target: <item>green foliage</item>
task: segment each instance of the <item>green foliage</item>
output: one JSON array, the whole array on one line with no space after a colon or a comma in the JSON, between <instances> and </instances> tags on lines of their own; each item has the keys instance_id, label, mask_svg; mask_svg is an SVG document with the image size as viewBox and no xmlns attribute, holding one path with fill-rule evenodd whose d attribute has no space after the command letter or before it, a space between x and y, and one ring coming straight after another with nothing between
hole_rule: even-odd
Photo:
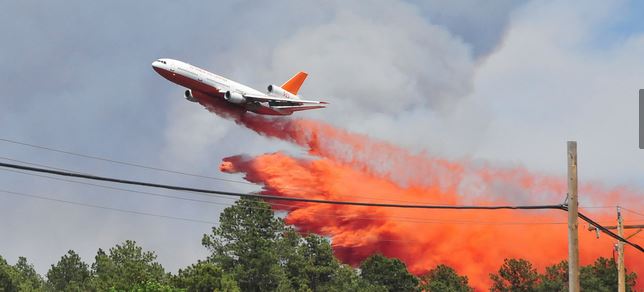
<instances>
[{"instance_id":1,"label":"green foliage","mask_svg":"<svg viewBox=\"0 0 644 292\"><path fill-rule=\"evenodd\" d=\"M616 262L612 259L608 259L600 257L591 265L581 267L580 272L580 286L583 291L595 291L599 292L608 291L617 291L617 271ZM636 278L636 274L626 272L626 291L631 291L635 284Z\"/></svg>"},{"instance_id":2,"label":"green foliage","mask_svg":"<svg viewBox=\"0 0 644 292\"><path fill-rule=\"evenodd\" d=\"M180 269L177 275L173 277L172 282L176 287L183 288L190 292L197 291L240 291L237 283L232 276L224 272L223 269L214 263L205 261L199 261L199 262L190 266L185 269Z\"/></svg>"},{"instance_id":3,"label":"green foliage","mask_svg":"<svg viewBox=\"0 0 644 292\"><path fill-rule=\"evenodd\" d=\"M303 239L297 232L289 228L280 240L278 253L284 261L284 269L293 289L298 290L305 290L310 289L317 292L322 287L328 287L332 283L341 265L334 256L329 242L324 238L317 235L309 235Z\"/></svg>"},{"instance_id":4,"label":"green foliage","mask_svg":"<svg viewBox=\"0 0 644 292\"><path fill-rule=\"evenodd\" d=\"M20 281L20 277L18 271L12 266L8 264L4 258L0 255L0 291L4 291L9 292L19 291Z\"/></svg>"},{"instance_id":5,"label":"green foliage","mask_svg":"<svg viewBox=\"0 0 644 292\"><path fill-rule=\"evenodd\" d=\"M360 266L361 273L360 276L369 283L376 286L383 286L389 291L418 291L419 280L408 272L404 263L398 259L389 259L380 254L375 254L366 259Z\"/></svg>"},{"instance_id":6,"label":"green foliage","mask_svg":"<svg viewBox=\"0 0 644 292\"><path fill-rule=\"evenodd\" d=\"M43 291L44 287L44 282L41 276L34 270L33 265L28 264L26 257L19 257L18 261L14 267L18 274L19 284L19 291Z\"/></svg>"},{"instance_id":7,"label":"green foliage","mask_svg":"<svg viewBox=\"0 0 644 292\"><path fill-rule=\"evenodd\" d=\"M109 249L109 254L105 253L102 249L98 250L95 261L92 265L92 272L93 276L90 283L93 290L101 291L105 291L111 288L118 290L130 290L138 284L144 284L148 282L165 284L167 281L167 277L162 266L156 262L156 256L153 252L145 251L133 241L128 240L121 244Z\"/></svg>"},{"instance_id":8,"label":"green foliage","mask_svg":"<svg viewBox=\"0 0 644 292\"><path fill-rule=\"evenodd\" d=\"M559 263L551 266L546 267L545 273L539 276L540 281L537 287L537 291L550 292L555 291L559 291L564 292L568 290L568 261L563 261Z\"/></svg>"},{"instance_id":9,"label":"green foliage","mask_svg":"<svg viewBox=\"0 0 644 292\"><path fill-rule=\"evenodd\" d=\"M90 273L88 265L82 261L79 255L72 250L69 250L66 255L62 256L60 260L56 265L52 265L46 276L48 289L55 291L86 291L89 287Z\"/></svg>"},{"instance_id":10,"label":"green foliage","mask_svg":"<svg viewBox=\"0 0 644 292\"><path fill-rule=\"evenodd\" d=\"M568 265L567 261L563 261L557 264L547 267L544 274L538 275L529 262L524 260L506 259L504 264L498 274L490 275L493 281L493 285L491 291L564 291L568 291ZM586 266L582 266L580 270L580 285L582 291L594 291L598 292L609 291L617 291L617 271L616 264L614 260L599 257L593 264ZM626 291L632 291L636 283L636 274L626 272Z\"/></svg>"},{"instance_id":11,"label":"green foliage","mask_svg":"<svg viewBox=\"0 0 644 292\"><path fill-rule=\"evenodd\" d=\"M599 257L593 264L580 267L580 286L583 291L617 291L617 271L616 264L614 260ZM568 261L563 261L555 265L547 267L545 273L540 276L540 282L536 289L539 291L568 291ZM626 291L633 291L633 287L635 286L636 274L626 272Z\"/></svg>"},{"instance_id":12,"label":"green foliage","mask_svg":"<svg viewBox=\"0 0 644 292\"><path fill-rule=\"evenodd\" d=\"M467 277L458 275L451 267L439 265L425 274L419 279L409 273L404 263L397 259L390 259L378 254L370 256L360 265L360 275L354 268L340 263L334 256L330 243L326 238L316 235L302 236L294 229L275 216L267 203L254 199L241 199L235 205L225 209L220 218L220 227L212 227L212 233L203 236L202 243L211 253L206 261L200 261L181 270L174 276L165 273L163 267L157 262L154 252L144 250L133 241L126 241L106 251L99 249L90 269L72 249L47 271L45 283L23 256L14 266L10 265L0 255L0 292L11 291L130 291L136 292L221 291L231 292L244 291L324 291L337 292L438 291L471 292ZM528 261L521 259L506 259L498 272L490 275L492 282L491 291L567 291L568 281L568 269L566 261L547 267L544 274L539 274ZM599 258L592 264L581 268L580 280L582 291L617 291L617 277L616 263L611 259ZM627 291L633 291L636 278L636 273L627 273Z\"/></svg>"},{"instance_id":13,"label":"green foliage","mask_svg":"<svg viewBox=\"0 0 644 292\"><path fill-rule=\"evenodd\" d=\"M531 263L523 259L505 259L503 264L497 274L490 274L490 278L493 283L489 291L503 291L501 292L509 291L514 292L531 291L535 291L537 287L539 277L537 271L533 268Z\"/></svg>"},{"instance_id":14,"label":"green foliage","mask_svg":"<svg viewBox=\"0 0 644 292\"><path fill-rule=\"evenodd\" d=\"M445 265L438 265L437 267L429 271L420 277L421 285L421 290L426 291L435 291L458 292L468 292L473 291L473 288L468 285L468 277L458 275L454 269Z\"/></svg>"},{"instance_id":15,"label":"green foliage","mask_svg":"<svg viewBox=\"0 0 644 292\"><path fill-rule=\"evenodd\" d=\"M41 276L35 272L33 265L29 264L25 257L19 257L18 262L13 266L9 265L4 258L0 256L0 291L44 291L44 282Z\"/></svg>"},{"instance_id":16,"label":"green foliage","mask_svg":"<svg viewBox=\"0 0 644 292\"><path fill-rule=\"evenodd\" d=\"M280 265L280 258L278 254L278 241L285 229L284 224L281 219L274 217L269 205L262 201L255 199L240 199L235 205L225 209L220 216L220 227L213 227L211 235L204 235L202 243L211 253L210 260L219 264L226 271L232 274L243 291L272 291L280 287L288 286L286 275Z\"/></svg>"},{"instance_id":17,"label":"green foliage","mask_svg":"<svg viewBox=\"0 0 644 292\"><path fill-rule=\"evenodd\" d=\"M235 205L225 209L221 215L219 227L214 227L211 234L204 235L202 243L211 253L209 260L233 276L242 291L271 291L275 290L286 291L356 291L362 282L357 280L354 269L342 267L334 256L329 242L321 236L313 235L303 238L294 229L285 226L282 220L275 217L269 205L261 200L253 199L241 199ZM356 283L340 283L340 279L352 281ZM338 285L344 288L338 290Z\"/></svg>"},{"instance_id":18,"label":"green foliage","mask_svg":"<svg viewBox=\"0 0 644 292\"><path fill-rule=\"evenodd\" d=\"M331 277L330 281L319 285L315 291L344 292L344 291L355 292L361 291L378 292L387 292L386 288L382 286L378 286L371 284L359 277L354 269L347 265L340 265L337 270L335 270Z\"/></svg>"},{"instance_id":19,"label":"green foliage","mask_svg":"<svg viewBox=\"0 0 644 292\"><path fill-rule=\"evenodd\" d=\"M178 289L173 287L169 285L151 281L148 281L148 282L136 284L130 291L135 292L178 292L187 291L184 289ZM213 291L211 290L203 290L206 291Z\"/></svg>"}]
</instances>

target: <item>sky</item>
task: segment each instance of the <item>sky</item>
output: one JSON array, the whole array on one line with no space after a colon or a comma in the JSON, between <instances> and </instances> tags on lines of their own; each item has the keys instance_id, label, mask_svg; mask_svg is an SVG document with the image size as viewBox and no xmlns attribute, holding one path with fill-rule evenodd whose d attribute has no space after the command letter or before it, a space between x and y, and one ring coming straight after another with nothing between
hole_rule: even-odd
<instances>
[{"instance_id":1,"label":"sky","mask_svg":"<svg viewBox=\"0 0 644 292\"><path fill-rule=\"evenodd\" d=\"M643 5L635 1L585 1L581 4L565 1L317 1L194 1L188 4L171 1L50 2L18 1L0 3L0 89L0 138L160 168L240 181L242 177L219 173L218 166L222 158L238 154L257 154L279 151L305 156L305 151L287 143L262 137L183 99L183 90L154 73L151 62L163 57L181 60L261 90L271 83L281 83L302 69L310 74L299 93L310 99L330 101L328 109L297 113L301 117L315 119L400 145L414 152L510 167L520 166L538 173L565 176L566 167L566 140L578 140L580 180L644 190L644 151L638 149L638 89L643 87L644 22L638 14ZM159 262L172 272L208 255L200 243L213 224L121 213L0 193L0 254L12 264L25 255L42 274L70 248L91 264L98 248L106 249L129 238L157 253ZM0 189L128 210L214 222L230 200L187 194L177 196L207 200L215 204L155 197L0 171ZM172 174L67 155L0 141L0 161L7 162L6 158L101 175L243 192L259 189L253 185Z\"/></svg>"}]
</instances>

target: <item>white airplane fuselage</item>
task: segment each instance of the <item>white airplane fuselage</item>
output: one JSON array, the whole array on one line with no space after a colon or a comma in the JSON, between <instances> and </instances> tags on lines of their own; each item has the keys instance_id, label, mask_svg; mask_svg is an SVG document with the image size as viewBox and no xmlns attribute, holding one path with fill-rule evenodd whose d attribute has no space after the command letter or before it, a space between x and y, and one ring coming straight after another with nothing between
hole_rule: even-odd
<instances>
[{"instance_id":1,"label":"white airplane fuselage","mask_svg":"<svg viewBox=\"0 0 644 292\"><path fill-rule=\"evenodd\" d=\"M324 102L304 101L302 102L315 103L318 105L310 106L304 106L300 103L299 96L290 94L285 98L284 96L276 97L277 101L271 100L271 96L257 90L187 63L176 60L163 58L157 60L152 63L153 69L159 74L168 80L181 86L188 88L185 93L186 99L206 105L210 99L218 99L217 101L225 100L246 110L260 114L271 115L290 115L295 111L319 108L324 108ZM236 95L244 101L230 99L231 91L233 95L238 94ZM246 97L253 98L247 101Z\"/></svg>"}]
</instances>

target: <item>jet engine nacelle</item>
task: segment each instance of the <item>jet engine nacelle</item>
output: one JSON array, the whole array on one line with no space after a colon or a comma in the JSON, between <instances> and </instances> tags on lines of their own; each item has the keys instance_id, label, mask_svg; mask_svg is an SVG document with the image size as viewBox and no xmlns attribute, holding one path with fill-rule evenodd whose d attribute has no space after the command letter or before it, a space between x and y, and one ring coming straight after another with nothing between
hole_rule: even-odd
<instances>
[{"instance_id":1,"label":"jet engine nacelle","mask_svg":"<svg viewBox=\"0 0 644 292\"><path fill-rule=\"evenodd\" d=\"M232 103L237 104L242 104L246 102L246 98L241 94L237 92L226 91L224 95L225 100Z\"/></svg>"},{"instance_id":2,"label":"jet engine nacelle","mask_svg":"<svg viewBox=\"0 0 644 292\"><path fill-rule=\"evenodd\" d=\"M196 98L193 95L191 91L192 90L186 90L184 93L184 97L189 101L193 102L197 102Z\"/></svg>"},{"instance_id":3,"label":"jet engine nacelle","mask_svg":"<svg viewBox=\"0 0 644 292\"><path fill-rule=\"evenodd\" d=\"M269 94L269 95L273 96L280 97L295 99L299 99L299 97L285 90L279 86L270 84L267 89Z\"/></svg>"}]
</instances>

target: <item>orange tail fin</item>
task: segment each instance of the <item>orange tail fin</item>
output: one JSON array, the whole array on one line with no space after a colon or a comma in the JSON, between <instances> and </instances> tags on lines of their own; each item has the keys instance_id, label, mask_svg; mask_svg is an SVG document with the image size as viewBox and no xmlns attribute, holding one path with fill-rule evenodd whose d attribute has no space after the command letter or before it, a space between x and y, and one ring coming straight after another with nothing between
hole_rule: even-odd
<instances>
[{"instance_id":1,"label":"orange tail fin","mask_svg":"<svg viewBox=\"0 0 644 292\"><path fill-rule=\"evenodd\" d=\"M308 74L305 72L299 72L281 86L283 89L295 95L296 95L305 79L307 78Z\"/></svg>"}]
</instances>

